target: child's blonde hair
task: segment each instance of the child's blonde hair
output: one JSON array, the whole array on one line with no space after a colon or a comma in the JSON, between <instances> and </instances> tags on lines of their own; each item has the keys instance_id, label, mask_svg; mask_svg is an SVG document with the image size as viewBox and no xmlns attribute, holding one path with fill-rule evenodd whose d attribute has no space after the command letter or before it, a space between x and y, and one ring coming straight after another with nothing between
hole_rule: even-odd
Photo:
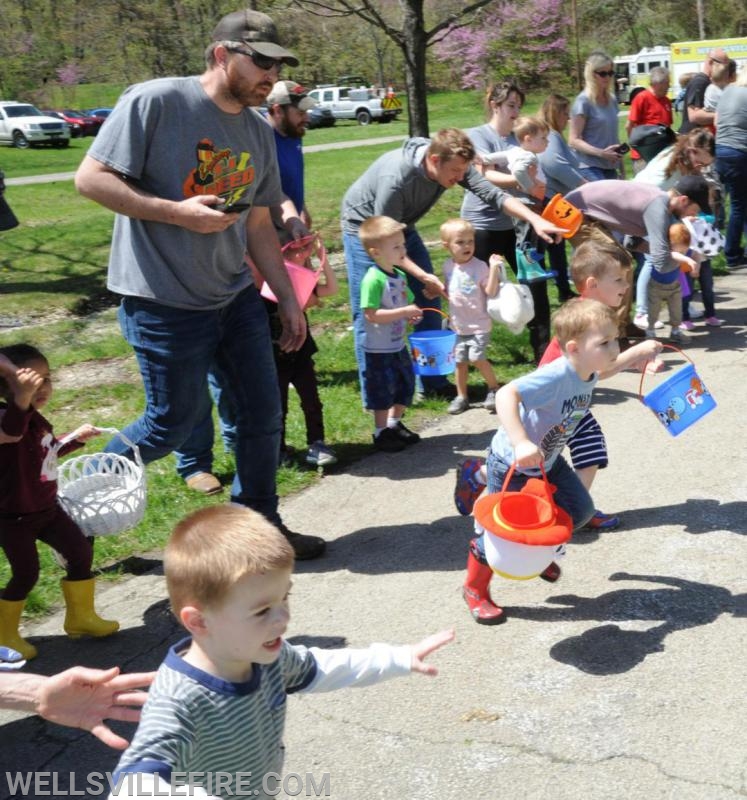
<instances>
[{"instance_id":1,"label":"child's blonde hair","mask_svg":"<svg viewBox=\"0 0 747 800\"><path fill-rule=\"evenodd\" d=\"M617 244L592 233L590 237L575 250L571 261L570 270L571 278L577 290L581 291L587 279L591 277L598 279L604 277L613 266L619 265L625 274L629 273L632 265L629 253L623 248Z\"/></svg>"},{"instance_id":2,"label":"child's blonde hair","mask_svg":"<svg viewBox=\"0 0 747 800\"><path fill-rule=\"evenodd\" d=\"M515 120L513 128L513 133L520 145L526 136L534 136L545 133L549 134L550 128L548 124L542 118L535 116L520 116Z\"/></svg>"},{"instance_id":3,"label":"child's blonde hair","mask_svg":"<svg viewBox=\"0 0 747 800\"><path fill-rule=\"evenodd\" d=\"M462 218L449 218L440 227L440 235L442 244L446 245L450 243L453 238L461 234L472 234L474 237L475 229L471 222Z\"/></svg>"},{"instance_id":4,"label":"child's blonde hair","mask_svg":"<svg viewBox=\"0 0 747 800\"><path fill-rule=\"evenodd\" d=\"M0 348L0 356L5 356L15 367L22 367L34 361L42 361L48 364L48 359L35 347L29 344L23 343L5 346ZM10 386L4 378L0 375L0 394L7 399L12 394Z\"/></svg>"},{"instance_id":5,"label":"child's blonde hair","mask_svg":"<svg viewBox=\"0 0 747 800\"><path fill-rule=\"evenodd\" d=\"M691 241L691 235L689 230L684 223L672 223L669 228L669 240L672 247L680 247L689 248Z\"/></svg>"},{"instance_id":6,"label":"child's blonde hair","mask_svg":"<svg viewBox=\"0 0 747 800\"><path fill-rule=\"evenodd\" d=\"M608 326L617 331L618 323L614 309L596 300L581 297L571 299L562 305L553 316L553 322L555 334L562 349L564 349L569 341L580 338L588 333L590 329L598 329Z\"/></svg>"},{"instance_id":7,"label":"child's blonde hair","mask_svg":"<svg viewBox=\"0 0 747 800\"><path fill-rule=\"evenodd\" d=\"M382 215L370 217L361 224L359 231L359 237L364 247L367 252L378 245L384 240L396 234L405 230L406 225L387 216Z\"/></svg>"},{"instance_id":8,"label":"child's blonde hair","mask_svg":"<svg viewBox=\"0 0 747 800\"><path fill-rule=\"evenodd\" d=\"M292 568L294 561L294 551L285 536L262 515L244 506L226 504L203 508L187 516L176 525L166 546L164 556L164 570L172 610L177 615L186 605L195 605L201 608L220 606L233 586L245 576L260 574L275 570Z\"/></svg>"}]
</instances>

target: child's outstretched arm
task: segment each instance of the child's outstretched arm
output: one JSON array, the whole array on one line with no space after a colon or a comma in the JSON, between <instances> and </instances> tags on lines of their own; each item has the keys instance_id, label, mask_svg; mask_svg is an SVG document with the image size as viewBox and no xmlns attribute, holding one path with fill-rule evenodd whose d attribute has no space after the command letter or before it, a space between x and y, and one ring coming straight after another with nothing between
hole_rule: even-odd
<instances>
[{"instance_id":1,"label":"child's outstretched arm","mask_svg":"<svg viewBox=\"0 0 747 800\"><path fill-rule=\"evenodd\" d=\"M515 460L518 467L525 468L539 467L543 460L542 454L537 445L530 440L520 418L520 411L521 397L513 382L502 387L496 394L496 409L499 420L514 448Z\"/></svg>"},{"instance_id":2,"label":"child's outstretched arm","mask_svg":"<svg viewBox=\"0 0 747 800\"><path fill-rule=\"evenodd\" d=\"M608 378L624 370L632 368L640 369L645 368L645 364L655 358L663 350L663 344L657 340L648 339L635 345L620 353L611 368L600 373L599 378L602 379Z\"/></svg>"},{"instance_id":3,"label":"child's outstretched arm","mask_svg":"<svg viewBox=\"0 0 747 800\"><path fill-rule=\"evenodd\" d=\"M438 670L435 666L425 663L424 659L432 653L453 641L455 638L455 633L454 629L448 629L429 636L412 646L412 662L411 671L426 675L435 676L438 674Z\"/></svg>"},{"instance_id":4,"label":"child's outstretched arm","mask_svg":"<svg viewBox=\"0 0 747 800\"><path fill-rule=\"evenodd\" d=\"M304 657L313 657L315 664L314 680L298 691L323 692L353 686L360 687L373 685L389 678L408 675L413 672L435 676L438 669L424 662L425 658L453 640L455 635L453 630L446 630L429 636L413 646L396 646L380 643L371 644L368 648L357 649L353 648L326 650L311 647Z\"/></svg>"},{"instance_id":5,"label":"child's outstretched arm","mask_svg":"<svg viewBox=\"0 0 747 800\"><path fill-rule=\"evenodd\" d=\"M87 423L80 426L76 429L65 436L64 438L71 441L74 440L82 443L101 434L101 430L93 425Z\"/></svg>"}]
</instances>

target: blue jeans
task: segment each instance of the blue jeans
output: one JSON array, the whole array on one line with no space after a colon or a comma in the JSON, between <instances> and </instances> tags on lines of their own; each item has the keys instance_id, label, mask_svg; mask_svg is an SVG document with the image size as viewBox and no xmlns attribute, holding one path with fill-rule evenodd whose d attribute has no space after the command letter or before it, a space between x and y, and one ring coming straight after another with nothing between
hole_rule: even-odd
<instances>
[{"instance_id":1,"label":"blue jeans","mask_svg":"<svg viewBox=\"0 0 747 800\"><path fill-rule=\"evenodd\" d=\"M209 416L210 400L207 384L208 371L214 362L223 373L236 401L236 473L232 488L232 500L252 508L275 522L279 522L275 481L282 418L278 385L266 313L256 288L251 286L240 293L222 309L201 311L177 309L135 297L125 297L119 309L119 320L124 337L135 351L144 385L146 405L143 415L124 429L124 434L137 445L146 464L184 445L197 424ZM132 455L118 437L107 445L107 451Z\"/></svg>"},{"instance_id":2,"label":"blue jeans","mask_svg":"<svg viewBox=\"0 0 747 800\"><path fill-rule=\"evenodd\" d=\"M214 428L212 410L212 403L218 408L220 430L225 450L229 452L235 452L237 435L236 424L236 401L224 374L214 362L207 374L208 388L210 397L204 414L197 423L189 438L174 452L177 472L185 480L191 476L201 472L211 472L213 465Z\"/></svg>"},{"instance_id":3,"label":"blue jeans","mask_svg":"<svg viewBox=\"0 0 747 800\"><path fill-rule=\"evenodd\" d=\"M730 211L726 234L725 255L728 266L736 266L745 262L745 254L741 241L747 219L747 152L722 145L716 145L716 168L727 193L730 197Z\"/></svg>"},{"instance_id":4,"label":"blue jeans","mask_svg":"<svg viewBox=\"0 0 747 800\"><path fill-rule=\"evenodd\" d=\"M353 319L354 344L364 409L368 407L363 386L363 372L365 368L365 358L362 343L364 331L364 318L360 306L361 284L366 273L375 263L362 245L357 234L343 233L343 244L348 276L351 308ZM433 274L433 268L428 251L416 229L405 230L406 249L408 257L427 273ZM441 308L440 298L429 300L424 297L422 283L408 275L408 284L415 298L414 302L420 307ZM416 331L441 329L443 318L441 314L431 311L423 313L423 320L415 327ZM424 392L438 390L449 383L445 376L423 376L422 383Z\"/></svg>"},{"instance_id":5,"label":"blue jeans","mask_svg":"<svg viewBox=\"0 0 747 800\"><path fill-rule=\"evenodd\" d=\"M648 285L651 278L653 267L653 262L648 254L640 254L636 253L634 256L639 268L636 279L636 314L648 315Z\"/></svg>"},{"instance_id":6,"label":"blue jeans","mask_svg":"<svg viewBox=\"0 0 747 800\"><path fill-rule=\"evenodd\" d=\"M579 172L589 181L595 181L616 179L620 176L615 168L608 169L599 167L580 167Z\"/></svg>"}]
</instances>

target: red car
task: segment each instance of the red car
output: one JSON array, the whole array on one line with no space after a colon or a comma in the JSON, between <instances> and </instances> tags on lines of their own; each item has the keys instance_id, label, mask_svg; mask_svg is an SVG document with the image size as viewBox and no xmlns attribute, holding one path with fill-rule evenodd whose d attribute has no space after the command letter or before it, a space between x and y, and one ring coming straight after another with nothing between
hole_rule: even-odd
<instances>
[{"instance_id":1,"label":"red car","mask_svg":"<svg viewBox=\"0 0 747 800\"><path fill-rule=\"evenodd\" d=\"M71 131L71 135L74 137L95 136L100 128L102 123L98 120L79 111L72 109L59 109L45 112L62 119L70 125Z\"/></svg>"}]
</instances>

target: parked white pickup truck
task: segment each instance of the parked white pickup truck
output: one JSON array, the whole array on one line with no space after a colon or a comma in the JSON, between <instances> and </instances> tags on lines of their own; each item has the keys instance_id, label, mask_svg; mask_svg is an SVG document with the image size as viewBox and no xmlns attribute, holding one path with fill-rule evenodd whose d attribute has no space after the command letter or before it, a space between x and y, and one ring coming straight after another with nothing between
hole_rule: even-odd
<instances>
[{"instance_id":1,"label":"parked white pickup truck","mask_svg":"<svg viewBox=\"0 0 747 800\"><path fill-rule=\"evenodd\" d=\"M68 147L70 138L70 126L60 118L43 115L35 106L27 103L6 101L0 101L0 142L12 145L18 148L27 148L32 145L39 144L50 144L56 147Z\"/></svg>"},{"instance_id":2,"label":"parked white pickup truck","mask_svg":"<svg viewBox=\"0 0 747 800\"><path fill-rule=\"evenodd\" d=\"M336 119L356 119L360 125L368 125L373 119L383 123L389 122L402 112L401 102L395 98L386 98L386 103L371 90L366 88L356 88L345 86L322 86L308 92L310 96L317 100L321 107L330 109Z\"/></svg>"}]
</instances>

